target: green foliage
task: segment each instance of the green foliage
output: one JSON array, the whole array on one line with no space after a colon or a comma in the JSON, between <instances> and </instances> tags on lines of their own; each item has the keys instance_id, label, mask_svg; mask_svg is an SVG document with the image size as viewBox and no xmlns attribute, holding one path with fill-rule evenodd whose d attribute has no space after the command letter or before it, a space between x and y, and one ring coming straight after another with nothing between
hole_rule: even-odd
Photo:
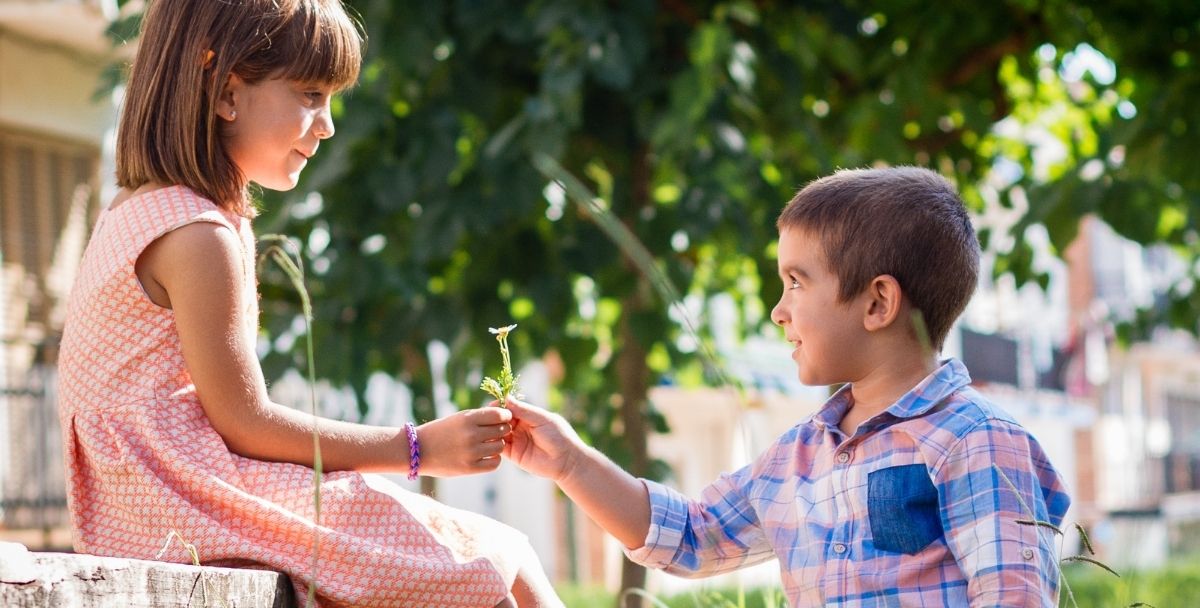
<instances>
[{"instance_id":1,"label":"green foliage","mask_svg":"<svg viewBox=\"0 0 1200 608\"><path fill-rule=\"evenodd\" d=\"M1065 567L1064 573L1072 588L1079 605L1091 608L1125 608L1139 603L1165 608L1200 605L1200 560L1193 559L1181 561L1161 569L1126 572L1121 579L1087 565ZM734 589L707 590L701 592L657 597L659 601L673 608L737 607L741 596L747 608L767 608L784 606L782 591L777 588ZM608 608L614 605L614 594L601 588L587 587L559 586L559 592L567 608Z\"/></svg>"},{"instance_id":2,"label":"green foliage","mask_svg":"<svg viewBox=\"0 0 1200 608\"><path fill-rule=\"evenodd\" d=\"M1144 571L1125 571L1119 579L1088 565L1072 566L1064 569L1064 574L1069 582L1079 606L1103 608L1117 608L1130 606L1138 602L1162 608L1200 605L1200 560L1179 560L1164 568Z\"/></svg>"},{"instance_id":3,"label":"green foliage","mask_svg":"<svg viewBox=\"0 0 1200 608\"><path fill-rule=\"evenodd\" d=\"M774 587L764 588L731 588L709 589L669 596L647 593L649 604L656 607L679 608L783 608L787 606L786 599L781 589ZM595 587L578 587L564 584L556 589L567 608L611 608L615 601L615 596L611 591Z\"/></svg>"},{"instance_id":4,"label":"green foliage","mask_svg":"<svg viewBox=\"0 0 1200 608\"><path fill-rule=\"evenodd\" d=\"M324 143L295 193L268 196L259 229L291 233L307 245L321 375L361 392L375 370L395 375L413 387L418 418L433 416L427 344L440 340L452 350L447 377L458 407L480 405L475 387L491 345L482 330L501 317L523 325L510 347L525 361L552 353L565 372L551 400L590 442L639 475L661 476L666 470L646 456L645 434L666 424L646 398L646 388L660 381L721 382L697 360L697 344L649 275L664 275L683 297L702 303L708 294L728 292L740 306L740 334L770 331L765 313L781 292L771 256L775 214L800 185L837 169L881 163L927 165L954 179L975 212L1009 219L980 235L999 256L996 272L1045 285L1049 276L1037 267L1025 231L1036 223L1044 226L1057 253L1066 250L1083 215L1096 214L1126 236L1144 242L1164 242L1194 260L1200 179L1191 167L1200 104L1193 103L1200 73L1190 66L1200 55L1200 6L1190 1L1095 5L1077 0L1008 3L879 1L797 3L703 2L396 2L355 1L370 38L360 85L337 103L338 136ZM546 157L596 195L594 201L640 245L623 243L539 169L535 158ZM1196 330L1195 289L1185 284L1125 333L1163 322ZM274 337L293 325L297 306L276 275L262 283L265 330ZM1085 48L1096 48L1118 66L1111 80L1094 70L1070 81L1061 76ZM263 359L269 377L301 363L297 349L283 344ZM701 303L696 328L701 346L712 330Z\"/></svg>"},{"instance_id":5,"label":"green foliage","mask_svg":"<svg viewBox=\"0 0 1200 608\"><path fill-rule=\"evenodd\" d=\"M533 358L554 349L567 372L555 401L596 441L622 434L608 395L620 385L615 363L623 351L654 355L645 381L691 366L696 350L628 254L539 171L532 159L543 154L588 185L684 296L729 291L745 309L743 333L757 332L779 290L768 251L776 211L802 183L838 168L883 162L930 165L955 178L973 207L1014 210L1016 222L983 236L1002 254L996 272L1045 283L1023 234L1034 222L1045 226L1060 253L1075 235L1080 216L1097 213L1128 237L1185 248L1195 234L1198 180L1189 164L1187 128L1200 118L1189 94L1196 89L1197 8L1194 3L1160 2L1132 14L1118 6L1055 0L1042 3L941 3L935 11L907 1L761 5L742 2L659 3L418 3L356 2L370 37L361 84L338 103L338 136L324 144L296 194L267 197L266 227L301 236L315 260L312 277L322 375L362 390L370 373L384 370L413 384L424 415L430 415L426 346L433 339L450 344L454 399L462 408L477 404L467 388L483 361L487 320L511 316L527 329L512 347ZM1086 42L1117 62L1117 79L1101 81L1092 72L1070 83L1060 77L1068 56ZM270 278L264 282L265 317L272 336L293 323L294 306ZM1166 304L1145 320L1195 327L1196 306ZM298 363L297 353L285 349L265 359L270 376ZM1001 160L1018 169L1006 182L987 178ZM1163 33L1152 46L1133 33L1155 27ZM312 205L307 191L321 191L324 205ZM714 273L714 265L750 270ZM1093 160L1099 173L1078 170ZM623 319L637 325L622 335Z\"/></svg>"},{"instance_id":6,"label":"green foliage","mask_svg":"<svg viewBox=\"0 0 1200 608\"><path fill-rule=\"evenodd\" d=\"M882 163L927 165L952 178L975 212L1009 220L984 230L980 239L999 256L994 272L1045 285L1049 276L1036 267L1026 230L1043 225L1056 252L1065 251L1084 216L1095 214L1129 239L1173 247L1197 274L1200 175L1193 167L1200 117L1200 4L1189 0L1096 3L1077 0L929 3L901 0L793 3L540 0L525 3L349 1L365 22L369 40L360 85L334 104L338 135L323 145L294 193L266 193L258 231L288 233L303 243L320 375L363 394L368 376L379 370L398 377L414 390L418 418L433 416L428 344L440 340L452 350L447 377L459 407L480 405L474 388L492 344L481 331L497 318L512 318L525 328L510 346L527 360L552 353L565 371L552 400L592 443L638 474L661 476L665 470L645 455L645 433L666 426L645 395L656 381L721 382L696 356L703 352L650 276L664 276L686 300L726 292L740 305L740 334L770 331L765 312L781 293L772 258L775 215L800 185L837 169ZM1130 340L1163 323L1198 331L1200 291L1186 281L1120 331ZM268 268L262 280L264 332L273 337L289 334L304 316L283 272ZM631 239L617 239L534 164L543 156L579 181ZM280 339L262 361L268 378L304 364L304 346ZM1111 76L1098 67L1064 79L1091 48L1116 64ZM700 346L712 331L701 304L697 328ZM138 17L130 14L109 31L125 38Z\"/></svg>"}]
</instances>

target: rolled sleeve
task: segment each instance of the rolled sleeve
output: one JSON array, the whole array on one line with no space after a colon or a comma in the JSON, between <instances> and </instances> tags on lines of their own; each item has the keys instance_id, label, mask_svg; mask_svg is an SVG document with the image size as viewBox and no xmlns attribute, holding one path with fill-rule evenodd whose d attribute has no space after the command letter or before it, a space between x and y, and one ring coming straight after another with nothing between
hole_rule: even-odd
<instances>
[{"instance_id":1,"label":"rolled sleeve","mask_svg":"<svg viewBox=\"0 0 1200 608\"><path fill-rule=\"evenodd\" d=\"M736 473L723 475L701 493L701 500L693 500L676 491L649 480L642 480L647 488L651 509L651 520L644 547L625 552L632 561L684 577L702 577L726 572L768 559L774 555L766 540L755 512L744 494L750 469L744 468Z\"/></svg>"},{"instance_id":2,"label":"rolled sleeve","mask_svg":"<svg viewBox=\"0 0 1200 608\"><path fill-rule=\"evenodd\" d=\"M943 504L943 519L947 542L967 580L971 606L1011 606L1052 608L1057 605L1058 572L1052 534L1040 526L1018 523L1030 519L1060 523L1069 501L1055 478L1044 472L1049 465L1036 441L1018 426L992 421L981 425L967 434L949 454L937 476Z\"/></svg>"},{"instance_id":3,"label":"rolled sleeve","mask_svg":"<svg viewBox=\"0 0 1200 608\"><path fill-rule=\"evenodd\" d=\"M651 510L650 525L643 547L635 549L625 549L625 554L632 561L650 568L664 569L670 566L681 545L685 528L687 523L688 501L682 494L654 481L641 479L648 492Z\"/></svg>"}]
</instances>

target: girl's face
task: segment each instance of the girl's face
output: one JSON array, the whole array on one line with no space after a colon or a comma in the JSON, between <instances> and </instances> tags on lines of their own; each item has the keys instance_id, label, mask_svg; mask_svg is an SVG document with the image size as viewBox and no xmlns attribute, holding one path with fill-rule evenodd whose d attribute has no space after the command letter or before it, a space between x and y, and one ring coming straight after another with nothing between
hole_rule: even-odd
<instances>
[{"instance_id":1,"label":"girl's face","mask_svg":"<svg viewBox=\"0 0 1200 608\"><path fill-rule=\"evenodd\" d=\"M247 180L273 190L289 190L297 184L301 171L316 151L321 140L331 137L335 132L329 104L333 91L327 86L295 82L276 78L250 84L232 74L218 106L218 114L226 121L222 133L225 149Z\"/></svg>"},{"instance_id":2,"label":"girl's face","mask_svg":"<svg viewBox=\"0 0 1200 608\"><path fill-rule=\"evenodd\" d=\"M865 333L861 311L865 309L858 296L849 302L839 301L839 278L829 269L818 238L810 232L802 229L785 229L780 232L778 247L778 268L783 290L780 300L771 312L771 319L784 330L785 336L794 346L792 357L798 367L799 379L806 385L815 386L854 381L857 377L857 361L861 352L861 341Z\"/></svg>"}]
</instances>

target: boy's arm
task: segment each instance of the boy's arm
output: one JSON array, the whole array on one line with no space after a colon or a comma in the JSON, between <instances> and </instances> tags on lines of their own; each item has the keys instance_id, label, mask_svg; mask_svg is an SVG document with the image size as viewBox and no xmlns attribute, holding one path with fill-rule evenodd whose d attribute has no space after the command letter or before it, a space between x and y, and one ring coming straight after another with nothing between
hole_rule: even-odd
<instances>
[{"instance_id":1,"label":"boy's arm","mask_svg":"<svg viewBox=\"0 0 1200 608\"><path fill-rule=\"evenodd\" d=\"M942 503L942 516L946 540L968 582L967 591L971 606L1057 607L1059 573L1055 534L1046 527L1017 523L1021 520L1036 520L1060 526L1069 503L1060 478L1035 440L1020 425L991 419L972 430L955 445L934 472Z\"/></svg>"},{"instance_id":2,"label":"boy's arm","mask_svg":"<svg viewBox=\"0 0 1200 608\"><path fill-rule=\"evenodd\" d=\"M534 406L510 400L508 404L515 417L512 433L504 451L505 456L526 471L555 481L568 497L580 507L598 524L630 549L643 547L650 525L650 502L646 488L642 482L620 468L595 449L585 445L564 419Z\"/></svg>"},{"instance_id":3,"label":"boy's arm","mask_svg":"<svg viewBox=\"0 0 1200 608\"><path fill-rule=\"evenodd\" d=\"M729 475L724 475L705 490L700 501L692 500L658 483L636 479L614 464L598 451L584 445L567 422L559 416L527 404L509 402L514 415L513 429L504 455L527 471L556 481L560 488L595 521L625 545L627 554L635 562L682 576L709 576L764 561L774 556L755 512L745 497L750 467Z\"/></svg>"}]
</instances>

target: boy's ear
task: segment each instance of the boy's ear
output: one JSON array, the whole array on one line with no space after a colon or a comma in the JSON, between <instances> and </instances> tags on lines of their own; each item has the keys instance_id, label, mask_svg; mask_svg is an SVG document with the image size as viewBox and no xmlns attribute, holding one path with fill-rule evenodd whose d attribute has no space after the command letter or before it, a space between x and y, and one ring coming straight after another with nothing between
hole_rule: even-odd
<instances>
[{"instance_id":1,"label":"boy's ear","mask_svg":"<svg viewBox=\"0 0 1200 608\"><path fill-rule=\"evenodd\" d=\"M236 119L237 105L240 100L243 87L245 86L245 81L239 76L231 72L221 89L217 101L217 115L229 122Z\"/></svg>"},{"instance_id":2,"label":"boy's ear","mask_svg":"<svg viewBox=\"0 0 1200 608\"><path fill-rule=\"evenodd\" d=\"M903 306L903 294L898 282L892 275L878 275L868 283L865 292L865 299L864 328L868 331L877 331L891 326L900 316Z\"/></svg>"}]
</instances>

